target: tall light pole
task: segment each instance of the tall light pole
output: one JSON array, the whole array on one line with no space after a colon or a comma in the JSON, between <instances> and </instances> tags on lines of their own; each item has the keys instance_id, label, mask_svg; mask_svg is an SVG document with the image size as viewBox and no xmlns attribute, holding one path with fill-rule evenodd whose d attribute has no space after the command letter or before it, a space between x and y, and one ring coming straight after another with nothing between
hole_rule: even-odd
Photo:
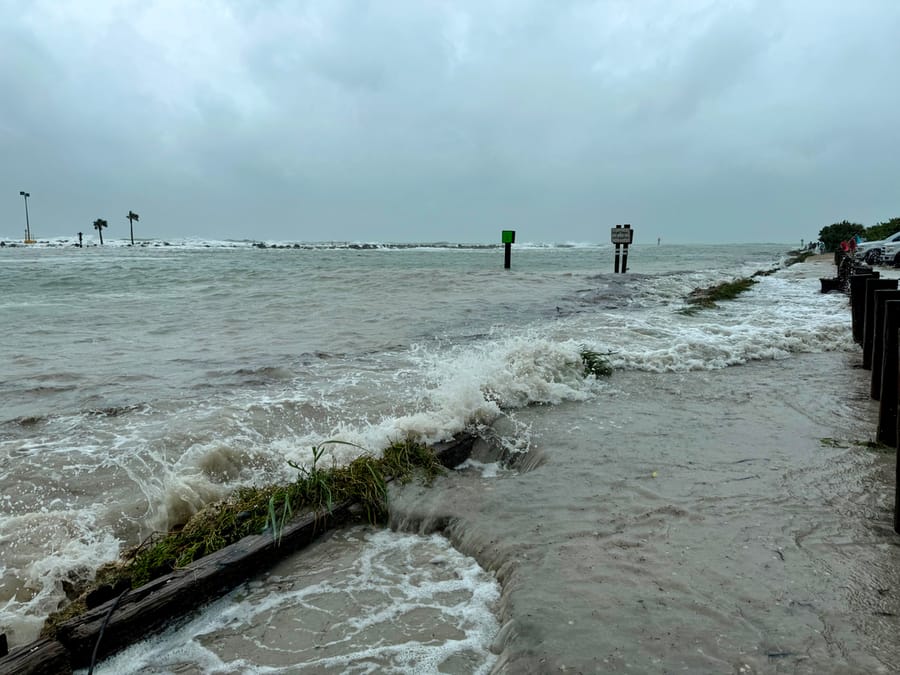
<instances>
[{"instance_id":1,"label":"tall light pole","mask_svg":"<svg viewBox=\"0 0 900 675\"><path fill-rule=\"evenodd\" d=\"M28 211L27 200L30 195L30 193L24 191L20 191L20 195L23 196L25 205L26 222L25 239L24 243L28 244L35 243L31 236L29 217Z\"/></svg>"}]
</instances>

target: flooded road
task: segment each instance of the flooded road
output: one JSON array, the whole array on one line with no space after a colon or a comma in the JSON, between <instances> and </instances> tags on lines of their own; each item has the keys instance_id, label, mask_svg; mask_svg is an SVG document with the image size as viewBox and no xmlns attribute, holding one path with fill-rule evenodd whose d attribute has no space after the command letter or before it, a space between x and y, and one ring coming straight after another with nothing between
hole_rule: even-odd
<instances>
[{"instance_id":1,"label":"flooded road","mask_svg":"<svg viewBox=\"0 0 900 675\"><path fill-rule=\"evenodd\" d=\"M900 649L895 640L900 615L900 550L892 526L894 456L859 446L874 437L873 403L868 398L868 373L852 368L854 355L824 353L709 372L663 375L631 372L614 375L607 392L591 401L517 412L518 424L529 424L544 463L528 472L487 477L471 470L433 491L411 486L393 504L397 523L405 528L450 520L449 534L457 547L497 573L505 589L501 606L503 648L497 672L875 673L900 671Z\"/></svg>"},{"instance_id":2,"label":"flooded road","mask_svg":"<svg viewBox=\"0 0 900 675\"><path fill-rule=\"evenodd\" d=\"M876 408L868 396L868 373L854 367L855 354L812 354L714 371L675 374L617 373L591 401L525 408L493 424L498 437L530 435L533 450L506 466L488 443L479 443L474 460L428 487L414 483L392 490L392 531L355 528L338 532L240 588L190 621L105 663L97 672L184 673L390 672L395 673L891 673L900 671L900 648L895 639L900 622L900 541L892 530L894 456L866 445L874 436Z\"/></svg>"}]
</instances>

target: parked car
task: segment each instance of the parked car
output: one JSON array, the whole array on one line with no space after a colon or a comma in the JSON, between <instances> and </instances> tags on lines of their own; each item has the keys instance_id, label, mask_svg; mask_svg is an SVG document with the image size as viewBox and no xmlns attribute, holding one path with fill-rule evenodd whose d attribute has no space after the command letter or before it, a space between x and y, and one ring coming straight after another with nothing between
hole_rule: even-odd
<instances>
[{"instance_id":1,"label":"parked car","mask_svg":"<svg viewBox=\"0 0 900 675\"><path fill-rule=\"evenodd\" d=\"M900 231L885 239L873 241L865 241L858 244L855 253L857 259L862 260L868 264L877 264L888 261L893 262L896 255L900 250ZM887 253L890 247L891 254Z\"/></svg>"},{"instance_id":2,"label":"parked car","mask_svg":"<svg viewBox=\"0 0 900 675\"><path fill-rule=\"evenodd\" d=\"M900 267L900 240L897 241L889 242L885 244L882 250L879 262L886 264L892 265L896 267Z\"/></svg>"}]
</instances>

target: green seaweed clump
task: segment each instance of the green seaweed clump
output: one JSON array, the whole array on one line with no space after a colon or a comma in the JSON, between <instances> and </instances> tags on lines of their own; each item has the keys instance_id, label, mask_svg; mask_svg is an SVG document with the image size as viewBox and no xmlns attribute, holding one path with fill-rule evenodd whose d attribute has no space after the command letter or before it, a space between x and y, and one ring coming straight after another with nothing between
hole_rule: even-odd
<instances>
[{"instance_id":1,"label":"green seaweed clump","mask_svg":"<svg viewBox=\"0 0 900 675\"><path fill-rule=\"evenodd\" d=\"M580 353L584 368L583 373L585 377L592 375L596 377L609 377L612 373L612 368L607 358L608 354L604 355L592 350L582 347Z\"/></svg>"},{"instance_id":2,"label":"green seaweed clump","mask_svg":"<svg viewBox=\"0 0 900 675\"><path fill-rule=\"evenodd\" d=\"M753 278L769 276L775 274L778 270L778 268L773 268L766 270L758 270L750 277Z\"/></svg>"},{"instance_id":3,"label":"green seaweed clump","mask_svg":"<svg viewBox=\"0 0 900 675\"><path fill-rule=\"evenodd\" d=\"M801 251L794 251L790 252L791 256L785 263L786 267L796 264L804 262L808 258L815 254L810 250L803 250Z\"/></svg>"},{"instance_id":4,"label":"green seaweed clump","mask_svg":"<svg viewBox=\"0 0 900 675\"><path fill-rule=\"evenodd\" d=\"M682 313L690 315L695 313L699 309L708 309L718 307L717 302L731 300L750 289L757 282L753 279L745 277L702 289L698 288L691 292L686 301L689 307L683 309Z\"/></svg>"}]
</instances>

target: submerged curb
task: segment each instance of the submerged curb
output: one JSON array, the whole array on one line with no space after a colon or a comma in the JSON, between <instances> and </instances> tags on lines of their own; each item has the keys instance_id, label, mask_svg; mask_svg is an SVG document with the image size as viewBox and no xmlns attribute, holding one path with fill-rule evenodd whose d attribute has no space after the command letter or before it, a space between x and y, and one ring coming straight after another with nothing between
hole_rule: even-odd
<instances>
[{"instance_id":1,"label":"submerged curb","mask_svg":"<svg viewBox=\"0 0 900 675\"><path fill-rule=\"evenodd\" d=\"M95 649L97 662L164 628L175 618L195 610L269 567L282 558L307 546L327 530L351 518L356 502L347 501L335 505L331 512L305 515L286 526L278 543L269 535L250 535L190 565L147 583L59 625L56 639L45 638L12 650L0 660L0 675L51 673L71 673L73 669L90 667ZM456 467L469 457L476 437L466 434L431 447L437 458L447 468Z\"/></svg>"}]
</instances>

